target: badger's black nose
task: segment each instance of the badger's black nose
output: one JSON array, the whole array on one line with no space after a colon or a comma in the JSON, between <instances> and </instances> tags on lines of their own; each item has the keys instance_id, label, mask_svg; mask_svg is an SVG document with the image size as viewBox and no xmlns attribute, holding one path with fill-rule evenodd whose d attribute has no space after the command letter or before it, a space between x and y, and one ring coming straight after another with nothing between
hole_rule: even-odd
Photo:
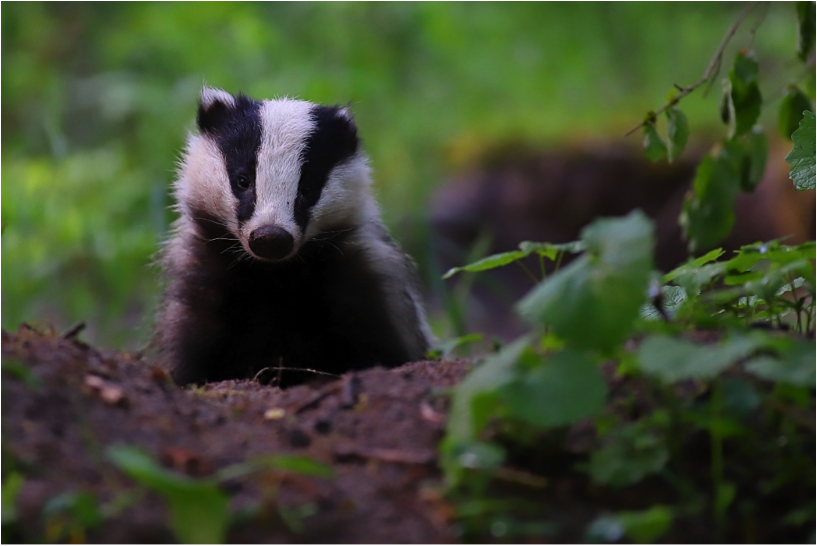
<instances>
[{"instance_id":1,"label":"badger's black nose","mask_svg":"<svg viewBox=\"0 0 817 546\"><path fill-rule=\"evenodd\" d=\"M270 225L258 228L251 232L248 243L251 251L259 257L274 260L280 259L286 257L292 250L294 241L292 235L281 227Z\"/></svg>"}]
</instances>

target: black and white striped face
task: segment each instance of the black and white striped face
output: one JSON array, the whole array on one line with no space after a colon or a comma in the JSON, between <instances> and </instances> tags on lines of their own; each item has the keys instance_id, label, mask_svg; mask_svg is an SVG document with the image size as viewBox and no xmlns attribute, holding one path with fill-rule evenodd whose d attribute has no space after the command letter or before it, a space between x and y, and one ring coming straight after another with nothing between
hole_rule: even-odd
<instances>
[{"instance_id":1,"label":"black and white striped face","mask_svg":"<svg viewBox=\"0 0 817 546\"><path fill-rule=\"evenodd\" d=\"M305 101L286 99L256 101L242 95L234 96L219 89L203 88L197 119L200 136L190 136L176 187L176 196L182 211L198 221L211 221L226 227L241 243L245 251L254 258L271 261L285 260L295 255L305 242L329 230L355 225L369 203L369 175L365 156L360 153L356 127L346 108L321 106Z\"/></svg>"}]
</instances>

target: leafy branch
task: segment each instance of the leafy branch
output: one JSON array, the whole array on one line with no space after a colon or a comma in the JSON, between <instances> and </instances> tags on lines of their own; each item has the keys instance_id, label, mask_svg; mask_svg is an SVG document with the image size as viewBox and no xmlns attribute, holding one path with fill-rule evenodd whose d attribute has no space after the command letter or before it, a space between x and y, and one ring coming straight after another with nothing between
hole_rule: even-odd
<instances>
[{"instance_id":1,"label":"leafy branch","mask_svg":"<svg viewBox=\"0 0 817 546\"><path fill-rule=\"evenodd\" d=\"M679 90L679 94L674 97L668 102L655 112L650 112L644 120L625 134L626 137L648 124L654 123L657 117L666 110L678 104L680 100L714 77L719 73L725 48L745 18L761 2L752 2L743 9L737 17L723 38L714 55L701 78L693 84L686 87L674 86Z\"/></svg>"}]
</instances>

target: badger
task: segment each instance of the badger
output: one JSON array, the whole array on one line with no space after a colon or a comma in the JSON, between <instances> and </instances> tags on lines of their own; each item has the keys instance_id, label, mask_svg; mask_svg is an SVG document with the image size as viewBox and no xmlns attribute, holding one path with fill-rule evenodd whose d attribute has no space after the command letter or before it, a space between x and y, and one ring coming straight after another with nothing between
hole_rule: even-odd
<instances>
[{"instance_id":1,"label":"badger","mask_svg":"<svg viewBox=\"0 0 817 546\"><path fill-rule=\"evenodd\" d=\"M181 385L252 377L265 368L314 370L334 374L375 365L391 367L423 358L433 341L420 298L415 263L401 251L384 226L371 189L370 167L348 107L326 106L288 98L260 101L205 86L201 93L196 122L199 134L189 134L173 187L175 207L179 215L158 257L164 286L151 345L158 359L168 368L174 381Z\"/></svg>"}]
</instances>

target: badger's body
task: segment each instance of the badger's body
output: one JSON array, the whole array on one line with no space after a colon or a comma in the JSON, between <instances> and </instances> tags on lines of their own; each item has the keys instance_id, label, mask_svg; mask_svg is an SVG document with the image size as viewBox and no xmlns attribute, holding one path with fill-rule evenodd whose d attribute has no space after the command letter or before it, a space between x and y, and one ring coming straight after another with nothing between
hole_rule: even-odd
<instances>
[{"instance_id":1,"label":"badger's body","mask_svg":"<svg viewBox=\"0 0 817 546\"><path fill-rule=\"evenodd\" d=\"M392 366L423 358L432 340L417 291L414 264L399 250L385 229L370 190L369 171L352 118L345 109L289 99L258 101L214 89L203 89L197 119L199 135L190 135L174 188L179 217L160 257L166 285L154 335L153 346L179 384L250 377L263 368L305 368L334 373L378 364Z\"/></svg>"}]
</instances>

